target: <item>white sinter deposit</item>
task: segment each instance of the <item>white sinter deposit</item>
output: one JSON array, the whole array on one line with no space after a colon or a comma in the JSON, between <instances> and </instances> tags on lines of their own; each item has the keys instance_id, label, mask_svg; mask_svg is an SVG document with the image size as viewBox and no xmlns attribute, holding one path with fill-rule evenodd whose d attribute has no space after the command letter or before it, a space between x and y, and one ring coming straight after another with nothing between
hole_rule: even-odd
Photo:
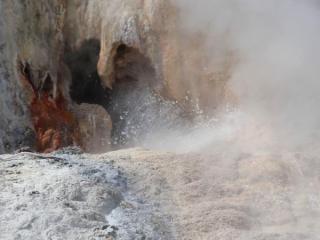
<instances>
[{"instance_id":1,"label":"white sinter deposit","mask_svg":"<svg viewBox=\"0 0 320 240\"><path fill-rule=\"evenodd\" d=\"M126 177L120 169L114 165L112 160L104 161L99 161L96 157L83 155L71 150L66 150L50 155L41 155L29 153L20 153L16 155L1 155L0 186L0 239L31 239L35 240L50 239L54 240L77 239L170 239L169 232L161 215L153 216L153 205L128 193Z\"/></svg>"}]
</instances>

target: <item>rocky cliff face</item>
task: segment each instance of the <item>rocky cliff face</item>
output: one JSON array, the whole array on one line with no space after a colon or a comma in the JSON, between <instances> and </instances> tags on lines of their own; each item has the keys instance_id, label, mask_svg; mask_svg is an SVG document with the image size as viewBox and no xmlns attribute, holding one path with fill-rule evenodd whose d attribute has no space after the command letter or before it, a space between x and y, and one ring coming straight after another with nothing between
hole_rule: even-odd
<instances>
[{"instance_id":1,"label":"rocky cliff face","mask_svg":"<svg viewBox=\"0 0 320 240\"><path fill-rule=\"evenodd\" d=\"M223 98L224 81L228 76L213 76L203 70L206 64L205 58L194 52L201 53L201 39L183 33L179 27L179 14L172 2L159 0L145 1L128 0L124 1L78 0L67 1L61 0L45 0L33 1L21 0L15 1L3 0L1 4L0 39L1 46L0 87L2 91L1 102L0 152L7 152L18 148L27 146L42 152L47 152L69 145L79 145L88 150L90 146L89 142L94 138L103 140L95 143L108 141L115 144L126 144L132 140L127 138L129 128L131 132L137 132L137 126L146 125L139 117L131 117L134 121L129 121L127 116L132 114L132 104L140 104L146 100L137 100L137 93L145 92L155 94L166 101L178 100L182 112L190 112L191 106L198 101L204 108L209 100L214 107ZM78 104L82 103L100 105L107 111L105 121L111 121L108 125L114 127L104 137L84 133L93 132L84 128L92 129L97 124L94 120L83 124L79 112ZM95 121L101 121L101 114L97 115L96 106L85 110L87 115L98 116ZM149 104L148 109L157 109L158 105ZM199 71L191 71L190 66L197 67ZM190 101L185 101L186 95ZM96 146L97 149L104 146Z\"/></svg>"},{"instance_id":2,"label":"rocky cliff face","mask_svg":"<svg viewBox=\"0 0 320 240\"><path fill-rule=\"evenodd\" d=\"M3 67L1 68L7 73L1 77L1 88L4 92L1 97L1 102L4 106L1 109L2 121L4 121L2 129L2 151L9 151L24 146L28 146L36 148L40 151L53 148L59 143L61 137L62 127L69 125L68 121L74 121L68 111L65 102L68 100L61 88L63 83L60 60L63 54L63 29L64 15L61 1L41 1L37 2L31 1L2 1L1 6L3 25L1 29L2 35L2 40L5 44L2 56Z\"/></svg>"}]
</instances>

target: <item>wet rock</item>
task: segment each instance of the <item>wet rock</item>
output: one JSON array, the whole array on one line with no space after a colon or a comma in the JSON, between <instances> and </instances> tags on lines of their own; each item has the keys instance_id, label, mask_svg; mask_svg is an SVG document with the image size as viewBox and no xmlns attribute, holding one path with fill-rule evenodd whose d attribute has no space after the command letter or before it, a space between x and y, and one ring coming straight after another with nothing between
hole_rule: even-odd
<instances>
[{"instance_id":1,"label":"wet rock","mask_svg":"<svg viewBox=\"0 0 320 240\"><path fill-rule=\"evenodd\" d=\"M218 74L204 72L203 69L210 69L205 59L206 52L202 45L206 41L204 38L183 33L179 26L180 19L175 5L170 1L157 0L149 1L124 0L114 1L80 0L62 1L38 0L27 4L23 1L17 1L13 4L11 0L5 0L0 2L0 52L0 88L4 91L0 98L1 105L0 110L1 119L0 130L0 152L10 152L27 145L40 152L51 152L63 147L83 144L84 149L95 152L108 150L110 123L109 116L98 107L77 106L82 103L102 105L109 112L113 122L126 115L111 112L113 107L108 106L111 97L125 93L128 86L141 79L146 83L144 87L151 84L151 91L160 96L178 102L186 113L192 112L193 105L206 105L223 101L228 69L224 65ZM123 129L121 120L116 126L115 132L120 135L116 142L126 142L121 135ZM134 112L142 104L134 101L135 108L125 107ZM141 126L133 126L132 131L136 131ZM124 121L129 126L130 118ZM108 126L101 127L105 121ZM151 111L154 105L147 108ZM133 97L131 101L138 100Z\"/></svg>"},{"instance_id":2,"label":"wet rock","mask_svg":"<svg viewBox=\"0 0 320 240\"><path fill-rule=\"evenodd\" d=\"M16 154L26 152L34 152L32 148L28 146L20 148L14 152Z\"/></svg>"},{"instance_id":3,"label":"wet rock","mask_svg":"<svg viewBox=\"0 0 320 240\"><path fill-rule=\"evenodd\" d=\"M82 104L74 106L74 111L75 111L78 119L79 125L79 129L82 142L84 149L91 152L105 152L111 149L111 138L112 122L108 114L104 108L98 105L90 104Z\"/></svg>"}]
</instances>

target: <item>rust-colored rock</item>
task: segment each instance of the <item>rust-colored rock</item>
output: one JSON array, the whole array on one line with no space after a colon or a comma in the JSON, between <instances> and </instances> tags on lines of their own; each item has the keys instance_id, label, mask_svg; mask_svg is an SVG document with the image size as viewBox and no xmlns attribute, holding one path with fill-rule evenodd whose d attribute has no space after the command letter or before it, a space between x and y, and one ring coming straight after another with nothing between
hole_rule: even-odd
<instances>
[{"instance_id":1,"label":"rust-colored rock","mask_svg":"<svg viewBox=\"0 0 320 240\"><path fill-rule=\"evenodd\" d=\"M31 72L29 64L18 62L19 71L21 80L24 85L32 90L32 100L29 107L32 121L36 137L36 149L37 151L46 153L54 151L62 147L72 145L80 145L80 140L77 123L72 113L67 110L67 103L59 89L58 90L58 96L54 97L51 91L53 90L44 88L40 89L36 88L32 80Z\"/></svg>"},{"instance_id":2,"label":"rust-colored rock","mask_svg":"<svg viewBox=\"0 0 320 240\"><path fill-rule=\"evenodd\" d=\"M74 145L78 145L80 142L79 134L77 131L77 123L73 115L66 108L66 103L61 95L56 99L52 99L46 92L39 97L35 97L32 102L30 108L32 119L36 133L37 141L37 150L40 152L51 152L65 146Z\"/></svg>"}]
</instances>

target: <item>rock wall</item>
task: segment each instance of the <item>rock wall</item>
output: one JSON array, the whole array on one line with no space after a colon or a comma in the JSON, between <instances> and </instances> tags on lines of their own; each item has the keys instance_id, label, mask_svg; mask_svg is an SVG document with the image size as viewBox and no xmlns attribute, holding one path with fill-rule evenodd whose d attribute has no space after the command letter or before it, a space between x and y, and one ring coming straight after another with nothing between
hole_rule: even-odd
<instances>
[{"instance_id":1,"label":"rock wall","mask_svg":"<svg viewBox=\"0 0 320 240\"><path fill-rule=\"evenodd\" d=\"M130 78L141 78L141 72L145 72L144 66L148 66L152 75L152 90L168 99L178 100L184 108L190 108L192 103L199 102L203 107L210 106L216 107L223 97L224 83L212 84L212 76L203 70L206 63L200 38L183 33L179 27L179 13L172 2L160 0L128 0L124 1L98 0L37 0L2 0L1 4L0 37L0 87L2 91L0 98L1 109L0 128L0 152L6 152L27 146L42 152L51 151L67 145L80 145L86 148L90 138L101 138L96 136L81 135L79 128L78 109L77 104L84 103L101 105L108 110L108 99L117 82L124 79L129 82ZM87 107L87 115L95 115L96 111L94 106L92 111ZM185 102L185 96L191 97L192 101ZM109 112L112 121L116 118Z\"/></svg>"}]
</instances>

